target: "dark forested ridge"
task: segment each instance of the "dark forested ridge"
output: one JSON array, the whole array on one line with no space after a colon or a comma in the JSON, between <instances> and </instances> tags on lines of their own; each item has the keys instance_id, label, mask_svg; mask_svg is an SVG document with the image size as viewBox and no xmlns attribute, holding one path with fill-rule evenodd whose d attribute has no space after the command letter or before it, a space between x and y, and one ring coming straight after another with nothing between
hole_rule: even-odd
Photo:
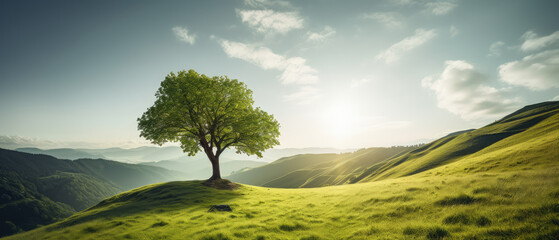
<instances>
[{"instance_id":1,"label":"dark forested ridge","mask_svg":"<svg viewBox=\"0 0 559 240\"><path fill-rule=\"evenodd\" d=\"M34 228L40 225L48 224L91 206L103 199L123 191L153 183L170 181L180 179L180 173L157 167L122 163L118 162L100 159L79 159L74 161L57 159L51 156L39 154L32 154L9 150L0 149L0 236L3 236Z\"/></svg>"}]
</instances>

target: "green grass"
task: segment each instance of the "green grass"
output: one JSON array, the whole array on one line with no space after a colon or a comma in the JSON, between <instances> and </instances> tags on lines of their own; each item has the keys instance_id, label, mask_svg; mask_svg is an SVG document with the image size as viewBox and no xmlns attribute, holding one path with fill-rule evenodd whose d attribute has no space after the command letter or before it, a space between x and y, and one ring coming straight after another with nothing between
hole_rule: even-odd
<instances>
[{"instance_id":1,"label":"green grass","mask_svg":"<svg viewBox=\"0 0 559 240\"><path fill-rule=\"evenodd\" d=\"M449 135L418 148L409 147L376 148L362 149L353 153L337 154L306 154L287 157L266 165L228 176L231 180L247 184L269 187L292 188L319 187L361 182L367 182L421 174L433 169L445 166L444 170L434 173L448 175L461 172L509 171L513 168L520 170L537 165L555 165L553 159L559 156L559 102L549 102L526 107L502 119L482 128Z\"/></svg>"},{"instance_id":2,"label":"green grass","mask_svg":"<svg viewBox=\"0 0 559 240\"><path fill-rule=\"evenodd\" d=\"M367 169L361 169L360 183L316 188L284 189L244 185L235 190L219 190L201 185L202 181L174 182L144 186L107 199L97 205L60 222L6 238L9 239L559 239L559 110L546 105L547 112L531 107L519 112L521 116L511 115L500 121L480 129L444 138L407 153L397 154L389 161L380 160ZM350 163L335 155L328 155L328 159L306 158L320 169L328 163L337 162L334 173L322 176L336 179L325 182L339 183L351 168L339 167ZM229 204L233 212L207 212L211 205ZM292 176L308 176L309 171L299 171ZM289 169L277 175L282 176L297 170ZM281 165L292 159L287 158L275 164ZM497 134L514 132L506 137ZM265 178L262 171L258 177ZM298 178L294 183L302 183Z\"/></svg>"},{"instance_id":3,"label":"green grass","mask_svg":"<svg viewBox=\"0 0 559 240\"><path fill-rule=\"evenodd\" d=\"M304 154L287 157L278 160L270 164L262 166L228 176L229 179L242 183L253 185L269 187L290 188L296 188L301 187L305 188L354 183L360 180L359 176L364 174L365 170L375 166L382 162L394 157L399 156L416 148L414 147L403 147L378 148L374 148L362 149L352 153L334 154Z\"/></svg>"},{"instance_id":4,"label":"green grass","mask_svg":"<svg viewBox=\"0 0 559 240\"><path fill-rule=\"evenodd\" d=\"M530 238L553 239L559 229L559 206L556 195L559 190L559 167L513 172L458 174L451 176L407 177L368 183L306 189L277 189L244 185L235 191L214 189L202 185L200 181L174 182L146 186L107 199L98 205L75 215L61 222L7 238L7 239L183 239L187 236L191 239L411 239L475 239ZM207 212L211 205L228 204L233 208L233 212Z\"/></svg>"},{"instance_id":5,"label":"green grass","mask_svg":"<svg viewBox=\"0 0 559 240\"><path fill-rule=\"evenodd\" d=\"M545 112L539 112L535 115L524 115L520 118L505 119L476 130L457 135L443 138L396 158L391 159L367 176L360 182L365 182L418 174L442 166L458 163L464 167L451 166L446 169L454 170L451 172L441 172L441 174L452 174L458 171L465 172L479 172L491 170L500 170L510 171L512 167L520 169L542 164L551 165L556 164L550 159L559 155L559 104L555 104L555 108ZM471 162L481 160L477 165Z\"/></svg>"},{"instance_id":6,"label":"green grass","mask_svg":"<svg viewBox=\"0 0 559 240\"><path fill-rule=\"evenodd\" d=\"M151 183L162 182L179 179L175 172L156 167L121 163L109 160L95 159L82 159L73 161L54 158L53 156L32 154L3 149L0 149L0 237L22 231L26 231L44 225L50 224L91 206L106 198L118 193Z\"/></svg>"}]
</instances>

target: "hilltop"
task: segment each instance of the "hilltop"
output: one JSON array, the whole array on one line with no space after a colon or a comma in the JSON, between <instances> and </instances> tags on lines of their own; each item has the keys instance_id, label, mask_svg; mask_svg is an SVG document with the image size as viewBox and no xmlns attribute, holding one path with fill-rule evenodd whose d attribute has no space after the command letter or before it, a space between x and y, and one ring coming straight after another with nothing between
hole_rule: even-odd
<instances>
[{"instance_id":1,"label":"hilltop","mask_svg":"<svg viewBox=\"0 0 559 240\"><path fill-rule=\"evenodd\" d=\"M6 239L273 239L512 239L559 239L559 102L548 102L524 108L480 129L450 135L415 149L372 148L346 154L302 155L286 158L242 173L270 168L265 173L270 174L274 168L283 171L266 183L289 184L304 186L319 179L327 179L338 186L286 189L261 187L244 185L235 190L219 190L203 186L201 181L173 182L150 185L131 190L106 199L94 206L57 223L12 236ZM317 173L298 178L283 177L306 168L293 165L298 158L311 165ZM234 212L207 212L211 205L229 204ZM260 179L266 179L266 174L262 173L255 176ZM288 179L299 179L292 183Z\"/></svg>"}]
</instances>

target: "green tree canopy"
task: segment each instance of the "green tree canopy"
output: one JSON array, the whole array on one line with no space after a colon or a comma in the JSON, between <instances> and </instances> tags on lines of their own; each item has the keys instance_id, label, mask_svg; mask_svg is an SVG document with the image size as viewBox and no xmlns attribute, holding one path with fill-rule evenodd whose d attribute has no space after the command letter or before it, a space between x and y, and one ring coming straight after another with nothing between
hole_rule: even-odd
<instances>
[{"instance_id":1,"label":"green tree canopy","mask_svg":"<svg viewBox=\"0 0 559 240\"><path fill-rule=\"evenodd\" d=\"M223 76L210 77L199 74L193 70L168 74L157 91L155 103L138 119L138 127L141 136L156 144L161 145L167 142L179 142L184 152L192 156L203 150L212 164L213 172L210 180L220 179L219 162L219 157L225 149L232 147L239 153L261 157L263 151L279 144L279 123L274 117L257 107L253 107L252 91L242 82Z\"/></svg>"}]
</instances>

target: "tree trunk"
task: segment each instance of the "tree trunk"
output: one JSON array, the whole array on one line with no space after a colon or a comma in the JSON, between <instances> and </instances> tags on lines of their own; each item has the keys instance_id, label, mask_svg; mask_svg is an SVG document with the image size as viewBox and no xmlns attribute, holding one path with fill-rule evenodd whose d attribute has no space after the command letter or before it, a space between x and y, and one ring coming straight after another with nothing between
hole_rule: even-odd
<instances>
[{"instance_id":1,"label":"tree trunk","mask_svg":"<svg viewBox=\"0 0 559 240\"><path fill-rule=\"evenodd\" d=\"M210 161L212 165L213 174L212 175L209 179L210 180L216 180L221 179L219 163L219 159L218 157L214 157L214 159L210 159Z\"/></svg>"},{"instance_id":2,"label":"tree trunk","mask_svg":"<svg viewBox=\"0 0 559 240\"><path fill-rule=\"evenodd\" d=\"M212 175L208 180L216 180L221 179L219 164L219 152L215 152L218 154L217 155L213 153L212 149L204 138L200 139L200 143L212 165L213 174Z\"/></svg>"}]
</instances>

